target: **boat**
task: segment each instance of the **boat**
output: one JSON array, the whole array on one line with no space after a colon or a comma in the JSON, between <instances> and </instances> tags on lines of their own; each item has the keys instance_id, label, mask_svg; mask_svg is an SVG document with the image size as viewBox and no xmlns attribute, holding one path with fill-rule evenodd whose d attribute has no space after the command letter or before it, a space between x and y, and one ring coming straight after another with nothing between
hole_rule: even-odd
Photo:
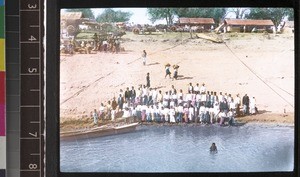
<instances>
[{"instance_id":1,"label":"boat","mask_svg":"<svg viewBox=\"0 0 300 177\"><path fill-rule=\"evenodd\" d=\"M139 123L130 123L132 124L128 124L116 127L107 127L103 126L90 129L86 130L81 130L62 132L60 134L60 140L74 140L90 138L106 136L110 135L114 135L119 134L131 132L136 130L136 126L137 127Z\"/></svg>"}]
</instances>

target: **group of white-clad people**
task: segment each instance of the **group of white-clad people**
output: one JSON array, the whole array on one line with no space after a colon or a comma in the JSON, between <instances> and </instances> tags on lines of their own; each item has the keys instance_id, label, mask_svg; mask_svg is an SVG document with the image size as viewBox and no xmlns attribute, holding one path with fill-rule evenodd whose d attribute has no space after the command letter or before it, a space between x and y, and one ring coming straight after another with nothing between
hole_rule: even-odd
<instances>
[{"instance_id":1,"label":"group of white-clad people","mask_svg":"<svg viewBox=\"0 0 300 177\"><path fill-rule=\"evenodd\" d=\"M132 117L136 118L139 122L161 122L178 123L182 122L189 123L193 122L198 123L209 124L218 123L223 126L227 121L229 125L234 125L234 117L239 116L253 114L257 113L256 102L254 97L249 98L246 93L242 98L238 94L234 97L230 94L220 92L208 91L204 83L200 87L198 83L194 86L190 82L185 93L181 88L179 91L172 85L170 90L164 92L164 93L156 88L151 88L141 84L136 90L132 85L130 90L128 86L124 92L121 88L118 94L118 98L114 98L105 105L102 102L98 112L95 108L93 115L95 125L99 119L97 118L116 120L116 114L123 117L123 118Z\"/></svg>"}]
</instances>

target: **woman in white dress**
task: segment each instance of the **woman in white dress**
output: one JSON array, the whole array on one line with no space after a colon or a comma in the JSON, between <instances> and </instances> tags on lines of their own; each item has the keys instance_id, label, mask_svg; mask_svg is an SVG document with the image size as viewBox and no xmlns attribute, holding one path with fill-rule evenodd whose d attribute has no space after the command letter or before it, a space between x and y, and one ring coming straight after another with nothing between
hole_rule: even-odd
<instances>
[{"instance_id":1,"label":"woman in white dress","mask_svg":"<svg viewBox=\"0 0 300 177\"><path fill-rule=\"evenodd\" d=\"M192 105L189 107L189 111L187 112L189 112L188 116L189 120L189 122L192 122L194 117L194 107Z\"/></svg>"},{"instance_id":2,"label":"woman in white dress","mask_svg":"<svg viewBox=\"0 0 300 177\"><path fill-rule=\"evenodd\" d=\"M164 116L165 122L168 122L169 120L169 109L170 108L166 107L164 109Z\"/></svg>"},{"instance_id":3,"label":"woman in white dress","mask_svg":"<svg viewBox=\"0 0 300 177\"><path fill-rule=\"evenodd\" d=\"M175 119L175 110L173 106L171 106L169 110L170 119L170 123L175 123L176 122Z\"/></svg>"},{"instance_id":4,"label":"woman in white dress","mask_svg":"<svg viewBox=\"0 0 300 177\"><path fill-rule=\"evenodd\" d=\"M255 97L251 97L253 98L250 98L250 105L249 103L250 110L250 114L255 114L256 112L255 108L256 106L256 102Z\"/></svg>"}]
</instances>

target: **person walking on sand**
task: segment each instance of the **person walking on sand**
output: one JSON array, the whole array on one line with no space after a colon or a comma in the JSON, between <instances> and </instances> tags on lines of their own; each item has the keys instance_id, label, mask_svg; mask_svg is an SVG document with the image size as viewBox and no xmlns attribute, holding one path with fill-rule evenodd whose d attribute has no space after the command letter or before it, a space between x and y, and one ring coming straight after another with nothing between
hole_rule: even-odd
<instances>
[{"instance_id":1,"label":"person walking on sand","mask_svg":"<svg viewBox=\"0 0 300 177\"><path fill-rule=\"evenodd\" d=\"M179 66L177 65L175 65L173 66L174 70L173 81L174 79L177 80L178 76L178 70Z\"/></svg>"},{"instance_id":2,"label":"person walking on sand","mask_svg":"<svg viewBox=\"0 0 300 177\"><path fill-rule=\"evenodd\" d=\"M165 72L166 72L165 77L165 79L168 75L170 79L171 78L170 65L166 65L165 68Z\"/></svg>"},{"instance_id":3,"label":"person walking on sand","mask_svg":"<svg viewBox=\"0 0 300 177\"><path fill-rule=\"evenodd\" d=\"M150 87L150 77L148 72L146 78L146 83L147 83L146 85L149 89Z\"/></svg>"},{"instance_id":4,"label":"person walking on sand","mask_svg":"<svg viewBox=\"0 0 300 177\"><path fill-rule=\"evenodd\" d=\"M94 109L93 116L94 121L94 125L97 125L98 123L98 114L96 109Z\"/></svg>"},{"instance_id":5,"label":"person walking on sand","mask_svg":"<svg viewBox=\"0 0 300 177\"><path fill-rule=\"evenodd\" d=\"M174 70L173 81L174 79L177 80L178 76L178 68L175 68Z\"/></svg>"},{"instance_id":6,"label":"person walking on sand","mask_svg":"<svg viewBox=\"0 0 300 177\"><path fill-rule=\"evenodd\" d=\"M147 54L145 50L143 50L142 58L143 62L143 65L146 65L146 60Z\"/></svg>"}]
</instances>

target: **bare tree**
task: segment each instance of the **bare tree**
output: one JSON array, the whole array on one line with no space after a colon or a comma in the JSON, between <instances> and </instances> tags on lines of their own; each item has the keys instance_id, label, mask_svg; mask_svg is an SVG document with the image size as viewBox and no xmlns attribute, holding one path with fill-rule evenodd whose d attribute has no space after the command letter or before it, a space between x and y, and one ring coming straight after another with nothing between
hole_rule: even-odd
<instances>
[{"instance_id":1,"label":"bare tree","mask_svg":"<svg viewBox=\"0 0 300 177\"><path fill-rule=\"evenodd\" d=\"M228 8L225 17L230 13L234 13L235 14L235 18L237 19L241 19L245 18L246 15L250 13L250 9L248 8Z\"/></svg>"}]
</instances>

